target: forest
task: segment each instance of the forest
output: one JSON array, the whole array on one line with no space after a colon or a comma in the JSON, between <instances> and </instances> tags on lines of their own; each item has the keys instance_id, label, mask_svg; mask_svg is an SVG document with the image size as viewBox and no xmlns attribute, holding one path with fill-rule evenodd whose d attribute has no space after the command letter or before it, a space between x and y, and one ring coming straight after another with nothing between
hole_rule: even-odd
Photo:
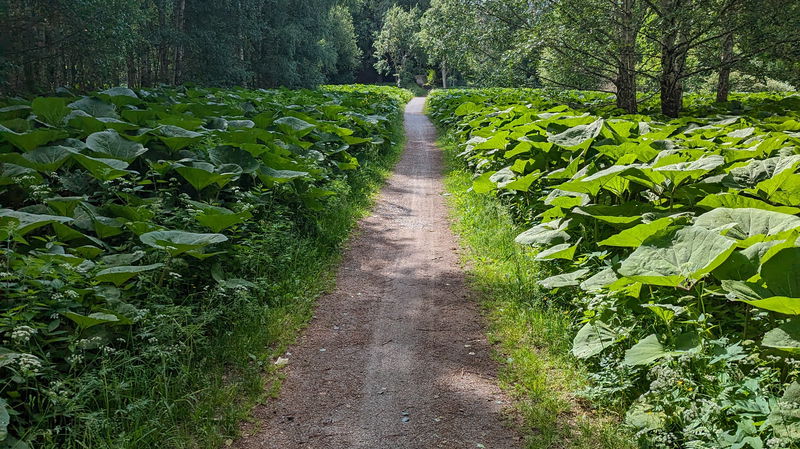
<instances>
[{"instance_id":1,"label":"forest","mask_svg":"<svg viewBox=\"0 0 800 449\"><path fill-rule=\"evenodd\" d=\"M800 442L800 1L783 0L0 0L0 449L295 448L792 449Z\"/></svg>"}]
</instances>

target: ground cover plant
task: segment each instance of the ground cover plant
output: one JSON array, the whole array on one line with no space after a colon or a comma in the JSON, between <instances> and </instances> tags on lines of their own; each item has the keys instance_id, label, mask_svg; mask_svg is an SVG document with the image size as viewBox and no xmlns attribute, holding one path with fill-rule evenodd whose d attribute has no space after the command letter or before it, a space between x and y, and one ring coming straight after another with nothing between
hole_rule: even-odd
<instances>
[{"instance_id":1,"label":"ground cover plant","mask_svg":"<svg viewBox=\"0 0 800 449\"><path fill-rule=\"evenodd\" d=\"M730 102L711 104L703 96L688 97L684 113L674 120L655 113L658 106L643 102L643 115L622 115L608 95L586 92L489 89L434 91L428 112L459 143L461 160L474 175L471 190L495 195L527 230L516 236L516 243L552 275L539 280L542 293L531 299L531 307L559 307L573 316L572 354L583 361L591 383L580 393L599 405L625 411L625 423L636 432L641 447L735 448L796 447L800 442L800 320L800 274L800 173L800 97L774 94L732 95Z\"/></svg>"},{"instance_id":2,"label":"ground cover plant","mask_svg":"<svg viewBox=\"0 0 800 449\"><path fill-rule=\"evenodd\" d=\"M217 447L223 435L235 433L240 418L260 389L263 372L272 365L268 345L281 344L309 315L310 302L325 287L324 276L352 225L397 154L402 106L411 93L390 87L330 86L311 91L178 88L144 89L113 88L81 97L64 90L48 97L3 99L0 109L0 355L0 447Z\"/></svg>"}]
</instances>

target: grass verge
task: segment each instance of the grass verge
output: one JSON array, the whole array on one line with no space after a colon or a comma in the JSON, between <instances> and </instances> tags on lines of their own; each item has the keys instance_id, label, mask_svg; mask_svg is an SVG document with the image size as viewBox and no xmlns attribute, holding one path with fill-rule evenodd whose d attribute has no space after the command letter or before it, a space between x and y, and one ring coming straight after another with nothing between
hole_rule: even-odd
<instances>
[{"instance_id":1,"label":"grass verge","mask_svg":"<svg viewBox=\"0 0 800 449\"><path fill-rule=\"evenodd\" d=\"M523 229L516 225L503 205L495 197L467 191L472 184L472 177L457 159L454 142L445 136L438 144L446 152L447 170L445 182L454 223L453 228L459 237L472 286L482 294L483 306L489 322L489 340L497 345L497 355L501 363L500 384L513 398L527 449L562 448L589 449L623 449L636 447L634 440L620 425L613 413L599 413L573 393L586 386L586 374L570 354L571 342L571 315L557 306L549 304L547 297L535 283L546 276L524 249L514 243L514 239Z\"/></svg>"}]
</instances>

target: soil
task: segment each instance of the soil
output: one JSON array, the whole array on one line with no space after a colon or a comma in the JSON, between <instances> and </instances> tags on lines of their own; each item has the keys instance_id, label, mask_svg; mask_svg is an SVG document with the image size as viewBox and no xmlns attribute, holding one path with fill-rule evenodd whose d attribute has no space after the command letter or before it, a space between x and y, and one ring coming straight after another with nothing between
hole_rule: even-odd
<instances>
[{"instance_id":1,"label":"soil","mask_svg":"<svg viewBox=\"0 0 800 449\"><path fill-rule=\"evenodd\" d=\"M256 408L249 434L232 445L238 449L351 448L495 448L499 449L523 447L520 437L506 425L508 401L497 386L495 363L484 333L484 323L459 264L456 241L450 229L442 182L443 164L441 151L434 146L436 131L423 112L424 98L416 98L406 107L405 122L407 145L404 155L378 198L373 214L359 223L359 231L347 250L337 275L336 290L320 299L314 318L297 343L290 348L280 397Z\"/></svg>"}]
</instances>

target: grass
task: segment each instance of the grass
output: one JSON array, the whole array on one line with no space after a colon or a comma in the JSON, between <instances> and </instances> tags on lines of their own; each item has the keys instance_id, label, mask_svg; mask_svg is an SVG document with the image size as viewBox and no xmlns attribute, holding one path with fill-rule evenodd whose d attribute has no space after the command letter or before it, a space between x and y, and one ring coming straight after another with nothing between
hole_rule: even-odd
<instances>
[{"instance_id":1,"label":"grass","mask_svg":"<svg viewBox=\"0 0 800 449\"><path fill-rule=\"evenodd\" d=\"M462 256L473 286L482 294L484 309L489 321L489 339L497 346L497 356L501 363L500 382L505 391L512 395L527 449L562 448L587 449L623 449L636 447L631 436L622 428L614 414L597 412L573 393L586 385L586 374L570 354L572 329L570 313L548 302L549 298L537 286L536 281L548 276L514 239L524 229L515 224L505 207L493 196L477 194L468 190L472 183L471 176L457 159L453 141L445 136L440 142L440 147L445 149L447 161L446 187L454 221L453 227L463 247Z\"/></svg>"}]
</instances>

